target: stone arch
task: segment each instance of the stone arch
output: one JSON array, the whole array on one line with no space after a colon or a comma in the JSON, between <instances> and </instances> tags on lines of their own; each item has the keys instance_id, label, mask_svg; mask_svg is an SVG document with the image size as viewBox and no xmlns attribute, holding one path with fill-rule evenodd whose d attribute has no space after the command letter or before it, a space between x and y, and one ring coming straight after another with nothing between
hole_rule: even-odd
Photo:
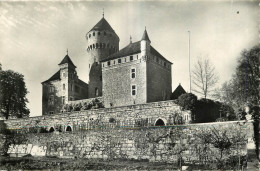
<instances>
[{"instance_id":1,"label":"stone arch","mask_svg":"<svg viewBox=\"0 0 260 171\"><path fill-rule=\"evenodd\" d=\"M160 118L156 120L154 125L157 126L165 126L167 122L166 121L165 119L161 118Z\"/></svg>"},{"instance_id":2,"label":"stone arch","mask_svg":"<svg viewBox=\"0 0 260 171\"><path fill-rule=\"evenodd\" d=\"M69 124L66 128L66 132L72 132L72 128Z\"/></svg>"},{"instance_id":3,"label":"stone arch","mask_svg":"<svg viewBox=\"0 0 260 171\"><path fill-rule=\"evenodd\" d=\"M49 130L50 133L55 131L55 130L52 126Z\"/></svg>"}]
</instances>

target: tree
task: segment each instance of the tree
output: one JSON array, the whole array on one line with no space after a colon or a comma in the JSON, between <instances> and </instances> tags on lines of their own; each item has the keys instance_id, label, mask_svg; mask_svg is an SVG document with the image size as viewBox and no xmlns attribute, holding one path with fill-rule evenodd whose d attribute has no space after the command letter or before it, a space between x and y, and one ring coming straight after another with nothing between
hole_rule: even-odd
<instances>
[{"instance_id":1,"label":"tree","mask_svg":"<svg viewBox=\"0 0 260 171\"><path fill-rule=\"evenodd\" d=\"M184 110L190 110L191 112L191 118L193 123L195 119L195 112L194 112L196 107L197 97L197 96L191 93L184 93L186 94L181 94L183 95L179 96L178 101L178 105L180 105L183 111Z\"/></svg>"},{"instance_id":2,"label":"tree","mask_svg":"<svg viewBox=\"0 0 260 171\"><path fill-rule=\"evenodd\" d=\"M194 86L195 84L195 88L192 88L193 91L204 96L205 100L207 97L212 91L214 87L218 81L218 76L216 75L214 66L211 64L208 58L204 58L206 59L199 59L192 72L192 82Z\"/></svg>"},{"instance_id":3,"label":"tree","mask_svg":"<svg viewBox=\"0 0 260 171\"><path fill-rule=\"evenodd\" d=\"M238 64L236 68L236 72L235 73L230 81L224 83L220 89L216 92L217 96L215 96L217 99L234 107L235 110L237 111L242 108L248 103L253 106L258 105L259 99L260 101L259 88L259 81L260 79L259 66L260 46L256 46L249 50L243 50L238 60Z\"/></svg>"},{"instance_id":4,"label":"tree","mask_svg":"<svg viewBox=\"0 0 260 171\"><path fill-rule=\"evenodd\" d=\"M233 88L237 88L233 90L235 94L237 94L235 100L241 104L239 105L244 105L245 103L249 103L252 105L258 105L259 99L260 101L259 94L259 81L260 79L259 66L260 46L255 46L250 51L246 50L242 51L241 55L238 61L238 65L236 69L236 74L234 75L233 82L234 85Z\"/></svg>"},{"instance_id":5,"label":"tree","mask_svg":"<svg viewBox=\"0 0 260 171\"><path fill-rule=\"evenodd\" d=\"M24 77L23 75L13 71L9 70L5 71L0 71L0 109L1 115L2 115L7 119L11 116L18 117L16 118L21 118L27 116L29 116L29 109L25 106L28 101L27 97L26 99L26 95L28 92L24 81Z\"/></svg>"}]
</instances>

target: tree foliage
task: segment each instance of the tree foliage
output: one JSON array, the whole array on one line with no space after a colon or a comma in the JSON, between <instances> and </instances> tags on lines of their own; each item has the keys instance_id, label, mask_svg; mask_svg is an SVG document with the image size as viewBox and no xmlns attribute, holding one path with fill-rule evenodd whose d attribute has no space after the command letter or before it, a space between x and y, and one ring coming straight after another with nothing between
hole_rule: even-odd
<instances>
[{"instance_id":1,"label":"tree foliage","mask_svg":"<svg viewBox=\"0 0 260 171\"><path fill-rule=\"evenodd\" d=\"M253 106L258 104L260 99L259 88L259 81L260 79L259 66L260 46L256 46L249 50L243 50L238 60L238 64L236 68L236 71L231 80L224 83L220 89L215 93L216 95L216 99L233 106L235 109L237 111L242 108L248 103Z\"/></svg>"},{"instance_id":2,"label":"tree foliage","mask_svg":"<svg viewBox=\"0 0 260 171\"><path fill-rule=\"evenodd\" d=\"M218 81L218 77L215 71L215 69L213 65L210 62L208 58L204 58L206 59L199 59L194 67L194 68L192 72L192 82L195 87L192 87L192 90L197 93L203 95L205 99L210 95L213 90L213 89Z\"/></svg>"},{"instance_id":3,"label":"tree foliage","mask_svg":"<svg viewBox=\"0 0 260 171\"><path fill-rule=\"evenodd\" d=\"M3 116L7 119L11 116L15 117L20 118L27 116L29 116L29 109L25 106L28 101L27 97L26 99L26 95L28 92L24 81L24 77L23 75L13 71L9 70L5 71L0 71L0 111Z\"/></svg>"}]
</instances>

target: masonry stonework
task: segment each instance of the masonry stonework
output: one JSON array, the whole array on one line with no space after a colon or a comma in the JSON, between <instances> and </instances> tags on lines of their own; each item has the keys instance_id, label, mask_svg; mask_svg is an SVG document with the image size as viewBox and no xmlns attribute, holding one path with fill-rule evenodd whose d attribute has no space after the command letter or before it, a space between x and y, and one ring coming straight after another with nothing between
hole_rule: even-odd
<instances>
[{"instance_id":1,"label":"masonry stonework","mask_svg":"<svg viewBox=\"0 0 260 171\"><path fill-rule=\"evenodd\" d=\"M61 133L57 132L51 133L30 133L25 135L26 139L22 145L11 145L9 148L8 153L12 156L31 154L34 156L45 156L65 158L88 158L113 159L117 158L124 159L146 159L150 161L166 162L170 163L179 159L181 154L182 159L187 163L192 162L210 161L212 162L217 161L220 155L224 158L228 158L232 156L246 156L247 152L247 138L251 137L252 129L252 123L243 121L239 122L234 122L219 123L203 124L198 124L178 126L174 126L166 128L155 127L143 128L111 129L96 129L89 131L79 132L81 131L65 132ZM220 154L219 148L201 143L200 134L205 133L214 130L216 130L220 132L227 131L230 139L240 131L241 137L245 137L245 141L238 146L235 143L231 148L231 150L226 153ZM207 151L207 153L200 153L201 150Z\"/></svg>"}]
</instances>

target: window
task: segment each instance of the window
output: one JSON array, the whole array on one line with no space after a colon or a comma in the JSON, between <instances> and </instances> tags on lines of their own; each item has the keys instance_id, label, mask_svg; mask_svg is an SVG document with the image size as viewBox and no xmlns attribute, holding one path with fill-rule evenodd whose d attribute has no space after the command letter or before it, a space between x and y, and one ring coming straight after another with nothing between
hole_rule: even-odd
<instances>
[{"instance_id":1,"label":"window","mask_svg":"<svg viewBox=\"0 0 260 171\"><path fill-rule=\"evenodd\" d=\"M63 77L66 77L66 74L67 73L63 72Z\"/></svg>"},{"instance_id":2,"label":"window","mask_svg":"<svg viewBox=\"0 0 260 171\"><path fill-rule=\"evenodd\" d=\"M55 91L55 87L54 86L50 86L49 89L50 94L51 93Z\"/></svg>"},{"instance_id":3,"label":"window","mask_svg":"<svg viewBox=\"0 0 260 171\"><path fill-rule=\"evenodd\" d=\"M53 95L49 97L49 105L54 105L54 96Z\"/></svg>"},{"instance_id":4,"label":"window","mask_svg":"<svg viewBox=\"0 0 260 171\"><path fill-rule=\"evenodd\" d=\"M95 32L93 32L93 36L95 36Z\"/></svg>"},{"instance_id":5,"label":"window","mask_svg":"<svg viewBox=\"0 0 260 171\"><path fill-rule=\"evenodd\" d=\"M67 89L66 88L65 84L63 84L63 90Z\"/></svg>"},{"instance_id":6,"label":"window","mask_svg":"<svg viewBox=\"0 0 260 171\"><path fill-rule=\"evenodd\" d=\"M131 78L135 78L136 76L136 69L134 68L135 69L131 69Z\"/></svg>"},{"instance_id":7,"label":"window","mask_svg":"<svg viewBox=\"0 0 260 171\"><path fill-rule=\"evenodd\" d=\"M98 35L100 35L100 32L98 32Z\"/></svg>"},{"instance_id":8,"label":"window","mask_svg":"<svg viewBox=\"0 0 260 171\"><path fill-rule=\"evenodd\" d=\"M95 95L97 98L98 94L98 88L96 86L95 91Z\"/></svg>"},{"instance_id":9,"label":"window","mask_svg":"<svg viewBox=\"0 0 260 171\"><path fill-rule=\"evenodd\" d=\"M136 94L136 85L132 85L132 95L135 96Z\"/></svg>"},{"instance_id":10,"label":"window","mask_svg":"<svg viewBox=\"0 0 260 171\"><path fill-rule=\"evenodd\" d=\"M49 114L54 114L54 112L53 111L49 111Z\"/></svg>"},{"instance_id":11,"label":"window","mask_svg":"<svg viewBox=\"0 0 260 171\"><path fill-rule=\"evenodd\" d=\"M62 96L62 104L65 104L65 96Z\"/></svg>"},{"instance_id":12,"label":"window","mask_svg":"<svg viewBox=\"0 0 260 171\"><path fill-rule=\"evenodd\" d=\"M121 63L121 59L118 59L118 63Z\"/></svg>"},{"instance_id":13,"label":"window","mask_svg":"<svg viewBox=\"0 0 260 171\"><path fill-rule=\"evenodd\" d=\"M132 61L133 60L133 56L130 56L130 61Z\"/></svg>"},{"instance_id":14,"label":"window","mask_svg":"<svg viewBox=\"0 0 260 171\"><path fill-rule=\"evenodd\" d=\"M126 59L125 57L125 61L126 63Z\"/></svg>"},{"instance_id":15,"label":"window","mask_svg":"<svg viewBox=\"0 0 260 171\"><path fill-rule=\"evenodd\" d=\"M114 59L114 63L115 65L115 61Z\"/></svg>"},{"instance_id":16,"label":"window","mask_svg":"<svg viewBox=\"0 0 260 171\"><path fill-rule=\"evenodd\" d=\"M95 44L93 44L93 50L95 48Z\"/></svg>"},{"instance_id":17,"label":"window","mask_svg":"<svg viewBox=\"0 0 260 171\"><path fill-rule=\"evenodd\" d=\"M109 60L107 64L108 64L109 67L110 65L110 61Z\"/></svg>"},{"instance_id":18,"label":"window","mask_svg":"<svg viewBox=\"0 0 260 171\"><path fill-rule=\"evenodd\" d=\"M138 60L138 56L137 54L137 58Z\"/></svg>"}]
</instances>

